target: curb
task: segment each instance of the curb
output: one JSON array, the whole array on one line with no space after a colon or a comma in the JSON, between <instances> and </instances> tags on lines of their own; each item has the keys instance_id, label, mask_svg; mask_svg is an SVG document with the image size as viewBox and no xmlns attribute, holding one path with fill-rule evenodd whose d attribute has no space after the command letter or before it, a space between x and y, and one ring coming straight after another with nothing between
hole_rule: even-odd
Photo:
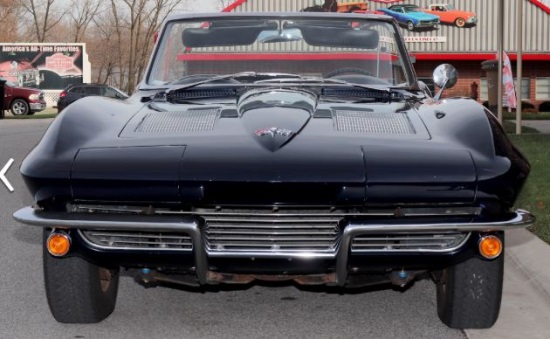
<instances>
[{"instance_id":1,"label":"curb","mask_svg":"<svg viewBox=\"0 0 550 339\"><path fill-rule=\"evenodd\" d=\"M511 262L525 277L528 283L541 293L541 296L550 303L550 266L548 260L550 260L550 246L527 230L522 229L507 231L506 244L506 251Z\"/></svg>"}]
</instances>

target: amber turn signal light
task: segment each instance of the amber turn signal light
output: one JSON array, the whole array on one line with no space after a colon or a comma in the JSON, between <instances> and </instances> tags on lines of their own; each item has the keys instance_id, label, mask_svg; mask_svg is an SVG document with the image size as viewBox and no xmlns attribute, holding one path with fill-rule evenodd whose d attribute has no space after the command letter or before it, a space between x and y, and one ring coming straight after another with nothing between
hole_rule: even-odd
<instances>
[{"instance_id":1,"label":"amber turn signal light","mask_svg":"<svg viewBox=\"0 0 550 339\"><path fill-rule=\"evenodd\" d=\"M488 259L493 259L497 257L501 254L503 249L503 245L500 239L495 236L491 235L489 236L485 236L481 238L479 244L479 248L480 254L484 257Z\"/></svg>"},{"instance_id":2,"label":"amber turn signal light","mask_svg":"<svg viewBox=\"0 0 550 339\"><path fill-rule=\"evenodd\" d=\"M49 236L46 243L47 249L50 254L54 256L58 257L66 255L69 251L71 243L70 237L66 234L62 232L58 232L54 231Z\"/></svg>"}]
</instances>

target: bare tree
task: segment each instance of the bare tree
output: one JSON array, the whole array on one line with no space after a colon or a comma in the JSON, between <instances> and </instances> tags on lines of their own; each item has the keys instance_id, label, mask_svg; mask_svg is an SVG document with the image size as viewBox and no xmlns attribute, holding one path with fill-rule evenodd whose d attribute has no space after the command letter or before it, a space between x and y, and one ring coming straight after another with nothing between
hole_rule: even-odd
<instances>
[{"instance_id":1,"label":"bare tree","mask_svg":"<svg viewBox=\"0 0 550 339\"><path fill-rule=\"evenodd\" d=\"M18 0L0 0L0 21L4 27L9 27L9 29L4 29L0 30L0 41L9 42L16 41L18 37L17 35L19 22L18 18L20 14L21 10L21 6Z\"/></svg>"},{"instance_id":2,"label":"bare tree","mask_svg":"<svg viewBox=\"0 0 550 339\"><path fill-rule=\"evenodd\" d=\"M111 4L112 22L115 27L115 34L117 41L119 50L118 55L118 66L120 70L119 77L119 82L126 85L121 88L128 92L132 92L143 74L149 56L153 46L153 38L159 27L169 13L184 2L186 0L111 0ZM126 68L127 72L121 70Z\"/></svg>"},{"instance_id":3,"label":"bare tree","mask_svg":"<svg viewBox=\"0 0 550 339\"><path fill-rule=\"evenodd\" d=\"M69 13L70 19L69 27L72 29L74 36L73 42L79 42L83 41L86 33L87 29L92 22L94 18L102 9L102 2L99 0L88 0L84 1L80 0L71 0L70 9Z\"/></svg>"},{"instance_id":4,"label":"bare tree","mask_svg":"<svg viewBox=\"0 0 550 339\"><path fill-rule=\"evenodd\" d=\"M26 13L31 16L32 20L33 32L34 40L38 42L45 42L49 36L52 29L61 22L65 11L54 6L55 0L20 0L20 4Z\"/></svg>"}]
</instances>

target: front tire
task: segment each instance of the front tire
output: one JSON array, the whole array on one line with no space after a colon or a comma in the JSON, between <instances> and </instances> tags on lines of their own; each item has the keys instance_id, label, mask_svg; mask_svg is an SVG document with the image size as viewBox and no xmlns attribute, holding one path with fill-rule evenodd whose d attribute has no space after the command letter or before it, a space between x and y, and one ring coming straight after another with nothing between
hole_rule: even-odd
<instances>
[{"instance_id":1,"label":"front tire","mask_svg":"<svg viewBox=\"0 0 550 339\"><path fill-rule=\"evenodd\" d=\"M466 23L465 19L461 18L457 18L455 21L455 25L460 28L464 27Z\"/></svg>"},{"instance_id":2,"label":"front tire","mask_svg":"<svg viewBox=\"0 0 550 339\"><path fill-rule=\"evenodd\" d=\"M10 106L10 109L13 115L18 116L26 115L28 114L30 110L29 105L25 100L21 99L17 99L13 100Z\"/></svg>"},{"instance_id":3,"label":"front tire","mask_svg":"<svg viewBox=\"0 0 550 339\"><path fill-rule=\"evenodd\" d=\"M109 269L96 265L78 257L67 257L59 258L51 256L46 249L45 242L50 233L46 228L44 232L43 259L46 294L51 312L57 321L63 323L97 323L109 316L115 308L119 280L118 269Z\"/></svg>"},{"instance_id":4,"label":"front tire","mask_svg":"<svg viewBox=\"0 0 550 339\"><path fill-rule=\"evenodd\" d=\"M407 28L409 31L413 31L415 28L414 23L411 21L407 21L406 24Z\"/></svg>"},{"instance_id":5,"label":"front tire","mask_svg":"<svg viewBox=\"0 0 550 339\"><path fill-rule=\"evenodd\" d=\"M473 258L443 270L437 285L437 302L438 314L443 323L452 328L460 329L469 328L491 328L498 318L502 296L504 261L504 252L499 257L493 260L486 260L478 258Z\"/></svg>"}]
</instances>

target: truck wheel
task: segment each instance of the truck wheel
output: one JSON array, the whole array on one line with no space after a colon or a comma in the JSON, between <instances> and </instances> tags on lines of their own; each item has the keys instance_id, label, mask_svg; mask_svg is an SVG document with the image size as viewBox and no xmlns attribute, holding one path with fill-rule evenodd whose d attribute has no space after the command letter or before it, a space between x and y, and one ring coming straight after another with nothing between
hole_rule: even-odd
<instances>
[{"instance_id":1,"label":"truck wheel","mask_svg":"<svg viewBox=\"0 0 550 339\"><path fill-rule=\"evenodd\" d=\"M413 22L411 21L407 21L406 25L408 30L411 31L413 31L415 27Z\"/></svg>"},{"instance_id":2,"label":"truck wheel","mask_svg":"<svg viewBox=\"0 0 550 339\"><path fill-rule=\"evenodd\" d=\"M457 18L455 21L455 25L460 28L464 27L466 23L466 21L462 18Z\"/></svg>"},{"instance_id":3,"label":"truck wheel","mask_svg":"<svg viewBox=\"0 0 550 339\"><path fill-rule=\"evenodd\" d=\"M444 269L437 284L437 304L438 314L443 323L452 328L462 329L467 328L489 328L494 325L498 317L501 301L503 283L504 253L494 260L485 260L478 258L473 258L454 266Z\"/></svg>"},{"instance_id":4,"label":"truck wheel","mask_svg":"<svg viewBox=\"0 0 550 339\"><path fill-rule=\"evenodd\" d=\"M70 257L58 258L51 256L43 244L43 260L46 295L51 312L57 321L63 323L98 323L110 315L115 307L119 281L118 268L113 270L98 266L78 257ZM44 244L50 233L48 230L44 229Z\"/></svg>"},{"instance_id":5,"label":"truck wheel","mask_svg":"<svg viewBox=\"0 0 550 339\"><path fill-rule=\"evenodd\" d=\"M13 100L10 106L10 109L13 115L19 116L23 115L27 115L29 111L29 106L27 102L25 100L21 99L16 99L14 100Z\"/></svg>"}]
</instances>

